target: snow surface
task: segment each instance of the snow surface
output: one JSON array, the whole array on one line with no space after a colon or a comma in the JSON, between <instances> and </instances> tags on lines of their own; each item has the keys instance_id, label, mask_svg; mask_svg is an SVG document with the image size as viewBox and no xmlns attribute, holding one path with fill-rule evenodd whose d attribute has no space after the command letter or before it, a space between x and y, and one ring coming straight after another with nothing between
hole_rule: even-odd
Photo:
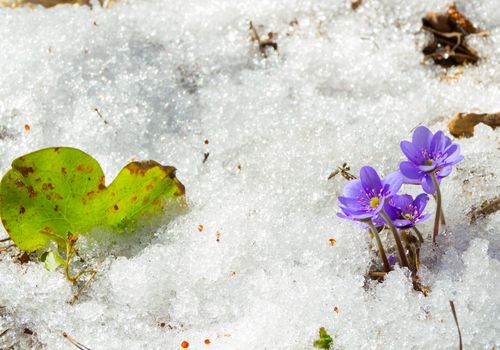
<instances>
[{"instance_id":1,"label":"snow surface","mask_svg":"<svg viewBox=\"0 0 500 350\"><path fill-rule=\"evenodd\" d=\"M428 37L419 30L421 16L428 11L446 11L446 0L366 0L354 13L348 1L248 0L121 1L111 9L66 6L49 9L0 9L0 168L4 174L13 158L43 147L61 145L81 148L98 159L110 181L131 158L151 159L178 167L178 177L186 186L190 211L151 233L110 244L111 256L94 244L87 252L100 267L97 277L76 306L67 304L73 291L60 273L50 273L37 263L19 265L6 255L0 263L0 304L7 314L0 322L32 329L47 349L75 349L60 333L65 332L92 349L180 349L181 341L188 341L191 349L310 349L321 325L334 337L335 349L458 349L458 336L448 301L454 299L466 349L490 349L500 346L500 258L499 213L470 224L466 215L471 207L498 194L498 132L478 125L474 138L459 140L465 159L443 184L444 206L449 224L448 233L439 237L437 249L426 243L420 277L432 289L428 298L414 291L405 271L396 268L383 283L367 282L363 276L371 265L367 234L360 228L335 216L344 179L339 176L327 181L329 173L344 162L350 163L355 173L366 163L387 174L403 159L398 144L421 122L434 130L446 129L447 120L458 111L495 112L500 111L500 8L497 0L458 1L457 6L475 23L491 32L489 36L469 39L482 58L478 67L466 67L458 81L441 80L442 68L422 63L421 49ZM248 24L251 19L260 33L279 32L279 53L270 51L266 60L249 40ZM431 221L421 228L430 235ZM335 247L328 244L329 238L337 239ZM204 152L211 153L203 165ZM107 125L95 111L97 107Z\"/></svg>"}]
</instances>

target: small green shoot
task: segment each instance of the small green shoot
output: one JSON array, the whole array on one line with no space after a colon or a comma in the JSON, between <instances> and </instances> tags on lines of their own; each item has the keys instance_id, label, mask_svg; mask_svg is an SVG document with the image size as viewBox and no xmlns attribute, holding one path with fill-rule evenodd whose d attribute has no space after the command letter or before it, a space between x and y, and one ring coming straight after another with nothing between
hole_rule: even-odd
<instances>
[{"instance_id":1,"label":"small green shoot","mask_svg":"<svg viewBox=\"0 0 500 350\"><path fill-rule=\"evenodd\" d=\"M141 220L154 218L161 215L169 204L174 204L177 198L183 199L184 187L175 176L175 167L163 166L154 161L132 162L125 166L110 185L106 187L104 173L97 161L89 155L77 149L64 147L44 149L28 154L14 160L11 168L3 177L0 184L0 214L3 226L13 241L20 249L29 252L46 248L50 242L55 242L60 253L65 253L65 258L53 251L41 256L43 264L50 270L55 270L59 265L64 265L67 279L74 282L84 273L90 273L94 271L84 271L74 276L70 275L69 266L76 251L75 244L79 236L98 229L114 232L131 232Z\"/></svg>"},{"instance_id":2,"label":"small green shoot","mask_svg":"<svg viewBox=\"0 0 500 350\"><path fill-rule=\"evenodd\" d=\"M315 348L324 349L330 349L330 346L333 340L332 338L327 332L323 326L319 330L319 339L315 340L313 344Z\"/></svg>"},{"instance_id":3,"label":"small green shoot","mask_svg":"<svg viewBox=\"0 0 500 350\"><path fill-rule=\"evenodd\" d=\"M40 255L39 259L47 270L52 272L56 270L59 267L65 264L65 260L57 253L50 251L49 252L45 252Z\"/></svg>"}]
</instances>

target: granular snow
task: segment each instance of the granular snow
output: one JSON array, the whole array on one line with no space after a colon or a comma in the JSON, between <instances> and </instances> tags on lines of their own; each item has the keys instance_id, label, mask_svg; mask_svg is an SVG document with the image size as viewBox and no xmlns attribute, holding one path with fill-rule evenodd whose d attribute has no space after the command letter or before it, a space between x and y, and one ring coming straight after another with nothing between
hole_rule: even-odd
<instances>
[{"instance_id":1,"label":"granular snow","mask_svg":"<svg viewBox=\"0 0 500 350\"><path fill-rule=\"evenodd\" d=\"M457 80L440 79L443 68L423 63L422 48L429 37L420 30L422 16L428 11L445 11L448 0L416 1L365 0L355 12L348 1L256 0L251 1L195 0L121 1L111 9L65 6L48 9L0 9L0 167L3 175L14 158L40 148L59 145L78 147L95 157L101 164L109 182L130 159L151 159L177 167L177 175L186 187L189 211L151 233L121 239L103 249L89 243L87 254L99 267L98 275L76 305L68 304L73 290L61 274L48 272L36 261L21 266L5 255L0 264L0 306L6 306L1 324L30 329L47 349L75 349L61 333L65 332L91 349L180 349L184 340L194 349L310 349L321 325L334 337L334 349L457 349L458 337L448 300L454 300L466 350L500 348L500 258L499 213L469 223L467 214L472 207L498 195L498 132L479 124L473 138L459 140L465 159L442 184L448 230L433 247L429 239L423 249L421 281L432 289L428 297L414 290L405 270L395 269L382 284L363 278L371 263L366 232L353 223L336 218L337 198L346 180L339 176L327 181L330 172L347 161L355 172L368 163L384 175L396 169L403 157L398 145L421 123L434 130L446 129L447 121L457 112L498 112L500 108L500 9L496 0L459 1L457 5L472 22L489 31L489 37L471 37L469 42L482 59L477 66L467 66ZM249 39L248 25L252 20L260 34L278 32L278 52L270 48L265 59ZM432 223L428 221L421 229L430 235Z\"/></svg>"}]
</instances>

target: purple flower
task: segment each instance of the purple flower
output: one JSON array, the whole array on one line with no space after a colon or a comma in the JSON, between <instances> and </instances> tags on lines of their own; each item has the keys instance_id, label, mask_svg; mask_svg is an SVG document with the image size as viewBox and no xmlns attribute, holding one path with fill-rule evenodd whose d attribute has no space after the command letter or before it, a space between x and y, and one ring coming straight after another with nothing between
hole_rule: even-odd
<instances>
[{"instance_id":1,"label":"purple flower","mask_svg":"<svg viewBox=\"0 0 500 350\"><path fill-rule=\"evenodd\" d=\"M423 212L429 199L428 195L422 193L413 199L411 195L395 195L390 200L383 208L395 226L400 229L406 229L414 226L419 222L426 220L431 215L427 214L423 214Z\"/></svg>"},{"instance_id":2,"label":"purple flower","mask_svg":"<svg viewBox=\"0 0 500 350\"><path fill-rule=\"evenodd\" d=\"M373 218L382 209L389 198L396 194L402 185L402 176L397 172L387 175L382 181L373 167L365 166L360 169L360 179L349 181L345 186L343 191L344 195L339 197L341 213L336 213L339 217L355 221L361 221Z\"/></svg>"},{"instance_id":3,"label":"purple flower","mask_svg":"<svg viewBox=\"0 0 500 350\"><path fill-rule=\"evenodd\" d=\"M394 255L390 255L386 258L388 258L388 261L391 266L395 264L396 262L396 257Z\"/></svg>"},{"instance_id":4,"label":"purple flower","mask_svg":"<svg viewBox=\"0 0 500 350\"><path fill-rule=\"evenodd\" d=\"M449 137L445 136L443 132L439 131L434 134L425 126L420 126L415 129L412 138L412 142L406 141L402 141L400 145L401 149L409 160L400 163L400 170L405 179L405 183L421 184L425 192L432 194L436 193L431 174L435 173L439 184L441 179L447 176L451 173L453 165L463 160L463 156L460 153L460 148L458 144L452 143Z\"/></svg>"}]
</instances>

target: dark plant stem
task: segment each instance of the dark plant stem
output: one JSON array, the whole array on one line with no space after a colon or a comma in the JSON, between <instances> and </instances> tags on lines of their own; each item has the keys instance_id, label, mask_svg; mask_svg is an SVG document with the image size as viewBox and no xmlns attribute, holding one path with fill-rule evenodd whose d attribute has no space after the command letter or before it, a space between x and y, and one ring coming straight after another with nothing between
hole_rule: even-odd
<instances>
[{"instance_id":1,"label":"dark plant stem","mask_svg":"<svg viewBox=\"0 0 500 350\"><path fill-rule=\"evenodd\" d=\"M401 265L404 267L408 267L408 263L404 249L402 243L398 234L397 230L388 216L383 209L380 212L380 213L391 230L395 239L400 259Z\"/></svg>"},{"instance_id":2,"label":"dark plant stem","mask_svg":"<svg viewBox=\"0 0 500 350\"><path fill-rule=\"evenodd\" d=\"M387 256L384 249L378 232L376 228L372 223L367 221L367 223L376 239L379 252L381 256L384 266L385 273L390 271L390 265L388 261Z\"/></svg>"},{"instance_id":3,"label":"dark plant stem","mask_svg":"<svg viewBox=\"0 0 500 350\"><path fill-rule=\"evenodd\" d=\"M436 211L434 224L433 239L433 243L437 242L436 241L437 236L439 232L440 220L442 210L441 208L442 206L441 193L438 181L435 173L433 172L431 175L436 191L436 196L435 194L436 202L436 206L437 204Z\"/></svg>"},{"instance_id":4,"label":"dark plant stem","mask_svg":"<svg viewBox=\"0 0 500 350\"><path fill-rule=\"evenodd\" d=\"M413 228L412 228L415 233L417 236L420 242L423 243L424 241L424 239L420 231L414 226Z\"/></svg>"}]
</instances>

